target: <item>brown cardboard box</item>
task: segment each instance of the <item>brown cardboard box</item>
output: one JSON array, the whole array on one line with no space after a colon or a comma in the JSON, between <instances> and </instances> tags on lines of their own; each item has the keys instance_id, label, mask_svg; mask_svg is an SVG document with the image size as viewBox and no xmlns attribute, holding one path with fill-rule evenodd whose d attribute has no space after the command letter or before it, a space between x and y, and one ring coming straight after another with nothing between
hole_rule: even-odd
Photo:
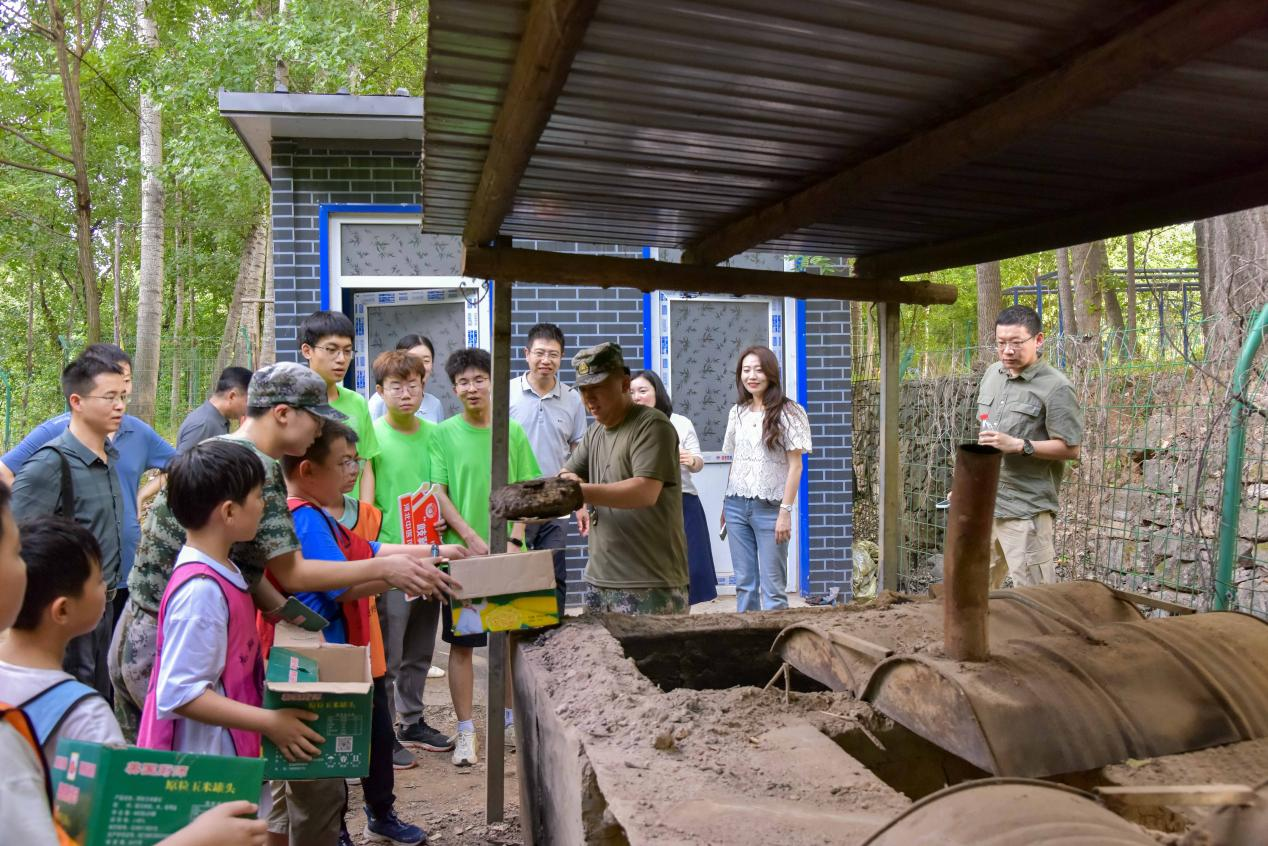
<instances>
[{"instance_id":1,"label":"brown cardboard box","mask_svg":"<svg viewBox=\"0 0 1268 846\"><path fill-rule=\"evenodd\" d=\"M463 586L452 602L452 618L448 622L455 634L475 634L484 631L515 631L548 627L559 624L562 612L557 603L552 551L538 550L473 557L449 562L450 574Z\"/></svg>"}]
</instances>

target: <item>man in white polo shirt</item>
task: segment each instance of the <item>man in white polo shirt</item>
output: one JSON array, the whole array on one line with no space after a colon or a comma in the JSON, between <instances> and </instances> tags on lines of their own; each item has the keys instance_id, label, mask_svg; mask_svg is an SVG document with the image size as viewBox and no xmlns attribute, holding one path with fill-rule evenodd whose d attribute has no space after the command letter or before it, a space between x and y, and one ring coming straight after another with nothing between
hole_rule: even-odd
<instances>
[{"instance_id":1,"label":"man in white polo shirt","mask_svg":"<svg viewBox=\"0 0 1268 846\"><path fill-rule=\"evenodd\" d=\"M565 335L556 324L539 322L529 330L525 350L528 371L511 381L510 390L510 415L525 430L543 475L548 477L556 475L573 449L586 433L585 411L579 394L557 378L565 346ZM566 530L563 519L527 526L526 542L529 549L552 549L553 553L557 595L562 609L566 600Z\"/></svg>"}]
</instances>

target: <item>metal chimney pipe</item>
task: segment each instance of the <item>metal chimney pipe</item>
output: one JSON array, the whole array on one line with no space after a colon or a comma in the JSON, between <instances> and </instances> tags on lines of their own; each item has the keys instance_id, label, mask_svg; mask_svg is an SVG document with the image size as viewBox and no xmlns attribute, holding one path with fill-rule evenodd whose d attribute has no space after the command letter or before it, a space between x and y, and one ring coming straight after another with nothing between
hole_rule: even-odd
<instances>
[{"instance_id":1,"label":"metal chimney pipe","mask_svg":"<svg viewBox=\"0 0 1268 846\"><path fill-rule=\"evenodd\" d=\"M969 443L958 446L944 548L944 574L945 596L944 621L944 650L954 660L978 662L988 660L988 603L993 515L1003 454L996 448Z\"/></svg>"}]
</instances>

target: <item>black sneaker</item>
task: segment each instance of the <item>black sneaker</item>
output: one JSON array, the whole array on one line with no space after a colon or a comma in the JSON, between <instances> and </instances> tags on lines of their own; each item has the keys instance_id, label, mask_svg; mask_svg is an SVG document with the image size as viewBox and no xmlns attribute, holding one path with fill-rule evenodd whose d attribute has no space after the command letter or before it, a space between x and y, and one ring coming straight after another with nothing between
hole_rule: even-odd
<instances>
[{"instance_id":1,"label":"black sneaker","mask_svg":"<svg viewBox=\"0 0 1268 846\"><path fill-rule=\"evenodd\" d=\"M381 817L374 816L367 807L365 811L367 816L366 839L372 843L383 843L400 844L404 846L414 846L427 843L428 838L426 832L417 826L403 822L396 815L394 811L390 811Z\"/></svg>"},{"instance_id":2,"label":"black sneaker","mask_svg":"<svg viewBox=\"0 0 1268 846\"><path fill-rule=\"evenodd\" d=\"M406 749L394 738L392 761L394 769L401 770L413 768L417 766L417 762L413 753Z\"/></svg>"},{"instance_id":3,"label":"black sneaker","mask_svg":"<svg viewBox=\"0 0 1268 846\"><path fill-rule=\"evenodd\" d=\"M447 736L420 720L419 722L402 726L399 732L399 738L403 741L419 744L425 751L444 752L453 749L453 743Z\"/></svg>"}]
</instances>

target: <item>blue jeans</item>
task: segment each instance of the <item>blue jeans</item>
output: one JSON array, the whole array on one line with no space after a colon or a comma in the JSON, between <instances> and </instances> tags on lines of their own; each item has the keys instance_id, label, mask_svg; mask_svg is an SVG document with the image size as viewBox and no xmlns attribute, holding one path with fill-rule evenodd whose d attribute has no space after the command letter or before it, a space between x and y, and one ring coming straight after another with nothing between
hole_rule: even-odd
<instances>
[{"instance_id":1,"label":"blue jeans","mask_svg":"<svg viewBox=\"0 0 1268 846\"><path fill-rule=\"evenodd\" d=\"M789 607L786 592L786 570L788 543L775 543L775 525L780 510L778 504L763 500L726 496L723 505L728 534L728 540L736 582L737 611L759 610L759 584L760 586L760 610L775 610Z\"/></svg>"}]
</instances>

